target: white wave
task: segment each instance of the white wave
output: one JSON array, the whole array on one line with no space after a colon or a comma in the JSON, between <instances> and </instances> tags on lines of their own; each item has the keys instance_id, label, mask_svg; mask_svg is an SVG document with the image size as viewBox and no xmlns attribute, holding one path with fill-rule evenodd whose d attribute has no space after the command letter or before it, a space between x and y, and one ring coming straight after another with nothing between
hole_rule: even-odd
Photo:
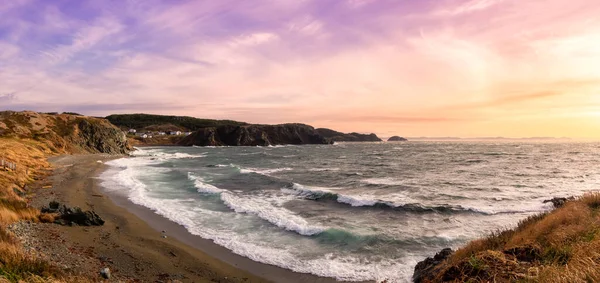
<instances>
[{"instance_id":1,"label":"white wave","mask_svg":"<svg viewBox=\"0 0 600 283\"><path fill-rule=\"evenodd\" d=\"M254 173L267 176L274 173L294 170L291 168L279 168L269 169L251 168L240 168L240 173L245 174Z\"/></svg>"},{"instance_id":2,"label":"white wave","mask_svg":"<svg viewBox=\"0 0 600 283\"><path fill-rule=\"evenodd\" d=\"M314 172L331 171L340 171L340 168L335 168L335 167L333 168L312 168L308 170Z\"/></svg>"},{"instance_id":3,"label":"white wave","mask_svg":"<svg viewBox=\"0 0 600 283\"><path fill-rule=\"evenodd\" d=\"M391 207L399 207L411 203L416 203L417 201L406 196L398 193L389 194L384 196L387 200L383 200L378 196L370 194L354 194L352 195L339 193L342 188L328 187L323 187L309 186L293 183L292 188L282 188L281 191L287 194L303 197L311 197L315 195L328 193L337 195L337 202L347 204L356 207L369 206L373 206L378 203L383 203Z\"/></svg>"},{"instance_id":4,"label":"white wave","mask_svg":"<svg viewBox=\"0 0 600 283\"><path fill-rule=\"evenodd\" d=\"M188 173L188 179L195 182L194 183L194 184L196 188L199 193L214 194L222 193L224 190L210 184L206 183L206 182L202 177L194 175L193 173L189 172Z\"/></svg>"},{"instance_id":5,"label":"white wave","mask_svg":"<svg viewBox=\"0 0 600 283\"><path fill-rule=\"evenodd\" d=\"M284 245L273 245L276 243L264 239L269 235L262 235L259 230L245 233L236 232L230 228L239 221L246 222L247 220L240 220L229 213L204 209L197 205L197 200L191 199L166 199L150 195L145 184L135 177L149 168L145 165L153 161L134 158L126 158L107 162L112 167L101 175L103 188L115 191L129 191L129 200L138 205L143 206L168 219L185 227L190 233L212 241L216 244L224 247L237 254L258 262L277 266L301 273L310 273L318 276L335 278L341 281L367 281L408 282L412 274L412 268L419 258L418 256L409 256L395 260L384 260L377 262L366 262L362 259L354 257L329 254L310 259L302 258L297 256L297 249L303 248ZM249 202L228 192L224 192L220 195L228 200L229 204L237 208L236 212L256 215L280 227L309 235L313 235L323 231L324 227L308 225L304 219L282 208L271 205L281 201L276 198L269 200L259 199ZM225 225L211 225L206 223L221 223Z\"/></svg>"},{"instance_id":6,"label":"white wave","mask_svg":"<svg viewBox=\"0 0 600 283\"><path fill-rule=\"evenodd\" d=\"M168 153L164 152L160 149L145 149L135 148L136 150L131 153L132 156L139 157L154 157L164 159L178 159L195 158L199 158L206 156L202 154L196 154L196 155L185 153L178 152L172 153Z\"/></svg>"},{"instance_id":7,"label":"white wave","mask_svg":"<svg viewBox=\"0 0 600 283\"><path fill-rule=\"evenodd\" d=\"M253 214L279 227L289 231L293 231L306 236L315 235L324 231L324 227L311 225L303 218L282 207L275 206L270 202L264 199L261 199L256 196L239 197L231 193L223 192L221 195L221 200L230 208L239 213Z\"/></svg>"},{"instance_id":8,"label":"white wave","mask_svg":"<svg viewBox=\"0 0 600 283\"><path fill-rule=\"evenodd\" d=\"M405 183L401 181L394 178L388 177L384 177L386 178L370 178L361 180L361 182L369 184L380 185L401 185Z\"/></svg>"}]
</instances>

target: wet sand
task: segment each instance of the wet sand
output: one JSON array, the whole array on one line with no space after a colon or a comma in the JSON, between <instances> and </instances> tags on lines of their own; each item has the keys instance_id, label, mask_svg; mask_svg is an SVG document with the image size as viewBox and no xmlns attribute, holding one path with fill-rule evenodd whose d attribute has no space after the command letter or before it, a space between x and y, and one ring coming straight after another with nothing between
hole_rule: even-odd
<instances>
[{"instance_id":1,"label":"wet sand","mask_svg":"<svg viewBox=\"0 0 600 283\"><path fill-rule=\"evenodd\" d=\"M103 162L119 157L104 155L68 155L50 159L56 168L51 178L52 188L38 189L32 199L32 205L39 206L47 204L50 200L56 200L69 206L78 206L85 210L95 210L106 222L104 226L95 227L59 226L55 224L38 224L37 234L53 234L66 246L58 251L45 251L43 246L34 248L46 254L50 253L57 258L68 258L75 253L80 262L74 267L69 267L76 273L88 275L90 279L99 279L98 271L104 267L110 267L114 279L128 281L151 282L167 282L177 280L184 282L284 282L335 282L335 279L318 277L313 275L297 273L274 266L258 263L235 254L209 240L190 234L185 228L158 215L146 208L132 203L118 194L105 192L100 185L100 180L96 178L106 167ZM79 257L90 257L80 261Z\"/></svg>"}]
</instances>

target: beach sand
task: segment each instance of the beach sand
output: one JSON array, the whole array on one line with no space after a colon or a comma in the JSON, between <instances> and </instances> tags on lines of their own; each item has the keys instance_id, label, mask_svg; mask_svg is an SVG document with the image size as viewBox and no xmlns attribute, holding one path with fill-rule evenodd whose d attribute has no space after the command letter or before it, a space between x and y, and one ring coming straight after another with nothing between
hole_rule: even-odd
<instances>
[{"instance_id":1,"label":"beach sand","mask_svg":"<svg viewBox=\"0 0 600 283\"><path fill-rule=\"evenodd\" d=\"M335 279L318 277L310 274L301 274L273 266L259 263L232 253L228 250L200 237L190 234L185 228L162 217L143 207L136 205L117 195L105 193L97 177L106 167L103 162L119 157L107 155L66 155L49 159L56 168L50 178L52 184L51 188L43 188L40 184L31 198L31 205L41 207L54 199L68 206L78 206L85 210L94 210L106 221L105 225L97 227L61 226L54 224L21 224L28 226L19 228L19 234L25 234L24 245L26 249L46 257L68 270L94 280L101 280L99 274L100 268L109 267L115 280L146 282L167 282L171 281L198 282L335 282Z\"/></svg>"}]
</instances>

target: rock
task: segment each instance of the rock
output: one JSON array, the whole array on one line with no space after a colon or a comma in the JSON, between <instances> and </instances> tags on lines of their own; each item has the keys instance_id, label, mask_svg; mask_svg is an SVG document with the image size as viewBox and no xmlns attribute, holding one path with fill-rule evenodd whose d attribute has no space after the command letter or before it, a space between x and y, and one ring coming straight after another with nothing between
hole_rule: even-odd
<instances>
[{"instance_id":1,"label":"rock","mask_svg":"<svg viewBox=\"0 0 600 283\"><path fill-rule=\"evenodd\" d=\"M424 282L428 282L435 278L437 274L436 273L439 266L442 262L452 255L454 251L449 248L445 248L436 254L433 258L429 257L422 261L418 263L415 267L413 275L413 280L415 283Z\"/></svg>"},{"instance_id":2,"label":"rock","mask_svg":"<svg viewBox=\"0 0 600 283\"><path fill-rule=\"evenodd\" d=\"M378 142L383 141L373 133L369 134L361 134L353 132L348 134L340 132L325 128L319 128L315 130L325 138L329 139L334 142Z\"/></svg>"},{"instance_id":3,"label":"rock","mask_svg":"<svg viewBox=\"0 0 600 283\"><path fill-rule=\"evenodd\" d=\"M102 226L105 222L102 218L93 211L84 211L77 207L70 208L55 201L51 201L48 207L43 207L41 210L42 213L54 213L58 214L54 223L61 225L66 225L73 226L71 225L90 226Z\"/></svg>"},{"instance_id":4,"label":"rock","mask_svg":"<svg viewBox=\"0 0 600 283\"><path fill-rule=\"evenodd\" d=\"M544 200L543 203L547 203L551 202L555 208L558 208L563 206L566 202L570 200L574 200L574 197L564 198L566 197L555 197L555 198Z\"/></svg>"},{"instance_id":5,"label":"rock","mask_svg":"<svg viewBox=\"0 0 600 283\"><path fill-rule=\"evenodd\" d=\"M182 139L178 144L184 146L263 146L293 144L297 145L304 144L329 144L332 142L318 133L313 127L302 124L284 124L280 125L257 125L235 126L229 125L214 127L203 128Z\"/></svg>"},{"instance_id":6,"label":"rock","mask_svg":"<svg viewBox=\"0 0 600 283\"><path fill-rule=\"evenodd\" d=\"M110 269L107 267L100 270L100 275L105 279L110 279L111 275Z\"/></svg>"},{"instance_id":7,"label":"rock","mask_svg":"<svg viewBox=\"0 0 600 283\"><path fill-rule=\"evenodd\" d=\"M405 141L409 141L407 139L399 136L393 136L391 137L386 141L391 142Z\"/></svg>"}]
</instances>

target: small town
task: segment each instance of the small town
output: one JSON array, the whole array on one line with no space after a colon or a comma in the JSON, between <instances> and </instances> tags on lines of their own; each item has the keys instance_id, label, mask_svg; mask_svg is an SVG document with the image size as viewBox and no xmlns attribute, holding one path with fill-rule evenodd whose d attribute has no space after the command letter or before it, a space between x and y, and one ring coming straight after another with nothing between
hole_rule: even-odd
<instances>
[{"instance_id":1,"label":"small town","mask_svg":"<svg viewBox=\"0 0 600 283\"><path fill-rule=\"evenodd\" d=\"M160 131L155 131L139 132L135 129L130 129L127 131L127 135L134 136L144 139L151 138L159 136L186 136L191 134L193 132L172 131L168 131L164 132Z\"/></svg>"}]
</instances>

